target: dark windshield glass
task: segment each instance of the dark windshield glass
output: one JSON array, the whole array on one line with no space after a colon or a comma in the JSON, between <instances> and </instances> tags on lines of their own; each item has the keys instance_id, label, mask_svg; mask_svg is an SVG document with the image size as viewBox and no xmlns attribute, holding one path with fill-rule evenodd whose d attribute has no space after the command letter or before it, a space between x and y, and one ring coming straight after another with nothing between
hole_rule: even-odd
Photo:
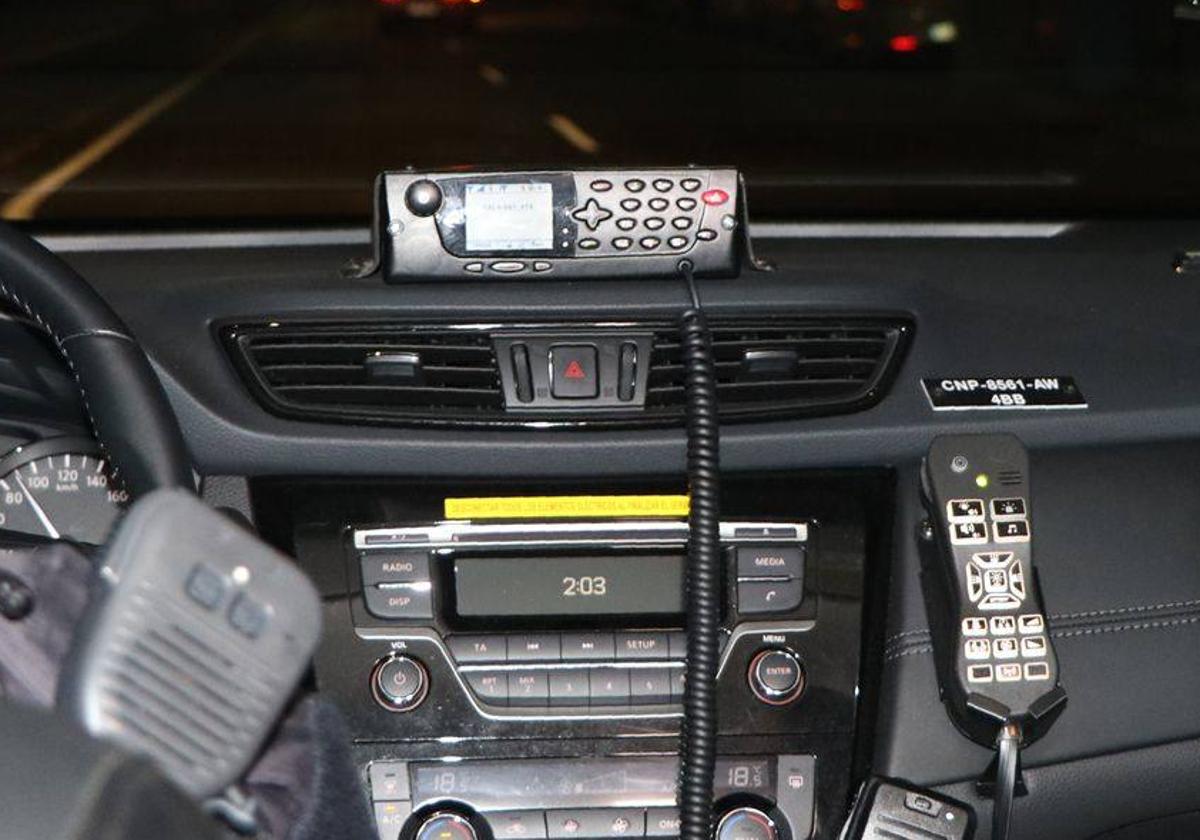
<instances>
[{"instance_id":1,"label":"dark windshield glass","mask_svg":"<svg viewBox=\"0 0 1200 840\"><path fill-rule=\"evenodd\" d=\"M369 186L376 171L398 167L732 164L745 170L758 217L933 216L1047 217L1195 212L1200 201L1200 2L1061 0L322 0L247 3L242 0L123 0L119 3L3 3L0 45L0 215L14 219L101 222L362 221L369 213Z\"/></svg>"}]
</instances>

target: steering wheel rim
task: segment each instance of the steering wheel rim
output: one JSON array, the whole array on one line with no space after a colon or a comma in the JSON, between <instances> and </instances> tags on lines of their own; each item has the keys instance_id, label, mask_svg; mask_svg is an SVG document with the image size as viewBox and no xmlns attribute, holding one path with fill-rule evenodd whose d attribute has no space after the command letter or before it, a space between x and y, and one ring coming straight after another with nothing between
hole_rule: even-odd
<instances>
[{"instance_id":1,"label":"steering wheel rim","mask_svg":"<svg viewBox=\"0 0 1200 840\"><path fill-rule=\"evenodd\" d=\"M118 315L76 271L36 241L6 223L0 223L0 297L16 306L49 334L75 379L85 411L102 451L107 455L113 475L135 498L159 488L177 487L195 491L190 460L177 419L145 353Z\"/></svg>"}]
</instances>

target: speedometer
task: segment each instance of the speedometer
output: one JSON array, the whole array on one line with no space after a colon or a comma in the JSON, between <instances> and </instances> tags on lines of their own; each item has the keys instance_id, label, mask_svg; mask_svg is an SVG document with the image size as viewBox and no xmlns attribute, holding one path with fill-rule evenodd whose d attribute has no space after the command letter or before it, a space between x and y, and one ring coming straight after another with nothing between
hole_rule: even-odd
<instances>
[{"instance_id":1,"label":"speedometer","mask_svg":"<svg viewBox=\"0 0 1200 840\"><path fill-rule=\"evenodd\" d=\"M128 500L127 492L110 484L109 464L91 441L76 439L59 439L40 442L23 448L0 460L0 531L11 531L94 544L103 543Z\"/></svg>"}]
</instances>

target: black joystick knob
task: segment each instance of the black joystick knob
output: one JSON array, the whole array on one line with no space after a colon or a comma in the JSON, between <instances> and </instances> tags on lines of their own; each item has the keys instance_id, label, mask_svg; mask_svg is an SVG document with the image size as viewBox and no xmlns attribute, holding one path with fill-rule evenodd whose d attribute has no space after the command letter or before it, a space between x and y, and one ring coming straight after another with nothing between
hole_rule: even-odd
<instances>
[{"instance_id":1,"label":"black joystick knob","mask_svg":"<svg viewBox=\"0 0 1200 840\"><path fill-rule=\"evenodd\" d=\"M405 192L405 202L410 212L419 217L425 217L432 216L440 208L443 196L440 187L430 179L422 179L412 183Z\"/></svg>"}]
</instances>

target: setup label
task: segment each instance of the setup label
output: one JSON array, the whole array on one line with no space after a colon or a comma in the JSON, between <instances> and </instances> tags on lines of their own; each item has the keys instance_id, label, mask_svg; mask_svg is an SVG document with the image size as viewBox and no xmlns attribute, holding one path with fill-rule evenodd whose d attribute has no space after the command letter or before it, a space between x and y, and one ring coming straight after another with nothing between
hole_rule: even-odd
<instances>
[{"instance_id":1,"label":"setup label","mask_svg":"<svg viewBox=\"0 0 1200 840\"><path fill-rule=\"evenodd\" d=\"M934 411L1008 410L1087 409L1087 401L1073 377L1060 375L1045 376L962 376L922 379L923 388Z\"/></svg>"}]
</instances>

